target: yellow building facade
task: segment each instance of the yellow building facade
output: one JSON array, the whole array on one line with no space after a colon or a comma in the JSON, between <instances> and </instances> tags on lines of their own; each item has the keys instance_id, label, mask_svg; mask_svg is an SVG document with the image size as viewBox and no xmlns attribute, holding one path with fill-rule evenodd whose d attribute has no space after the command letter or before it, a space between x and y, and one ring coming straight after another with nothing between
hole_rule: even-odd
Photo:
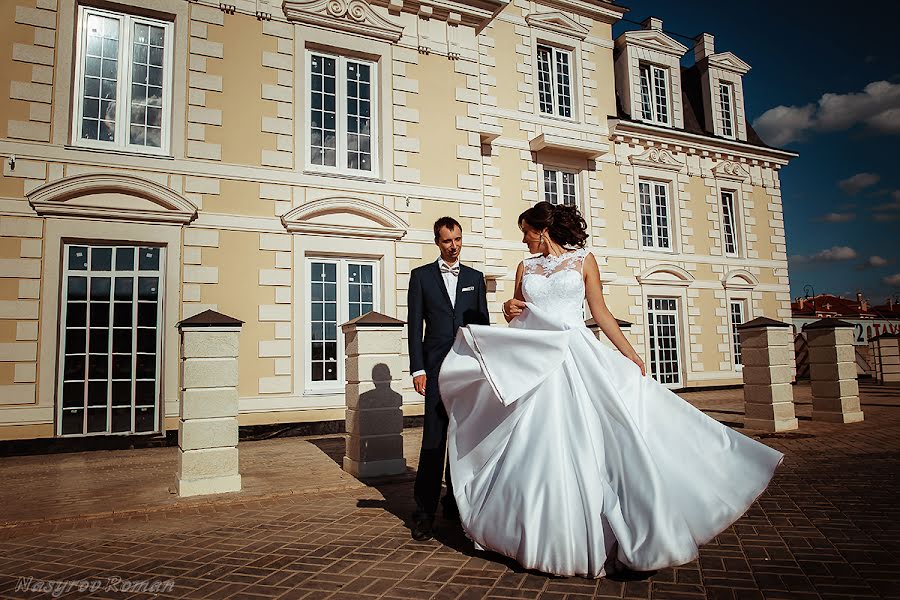
<instances>
[{"instance_id":1,"label":"yellow building facade","mask_svg":"<svg viewBox=\"0 0 900 600\"><path fill-rule=\"evenodd\" d=\"M612 3L571 0L528 1L308 0L154 1L10 0L0 4L0 296L0 440L159 432L178 427L179 321L210 308L241 320L239 403L241 425L339 420L344 418L342 323L372 309L404 320L409 271L437 257L431 225L439 216L455 216L465 228L463 260L487 275L491 311L500 323L500 304L511 295L516 264L525 256L516 222L519 212L540 200L579 205L586 219L612 313L631 324L626 334L660 380L674 388L742 383L733 325L760 315L785 320L791 315L779 171L794 155L764 145L745 121L741 78L750 67L731 53L715 53L712 35L698 37L693 68L679 66L689 49L666 34L656 18L614 40L611 27L627 10ZM404 372L405 414L421 414L422 404Z\"/></svg>"}]
</instances>

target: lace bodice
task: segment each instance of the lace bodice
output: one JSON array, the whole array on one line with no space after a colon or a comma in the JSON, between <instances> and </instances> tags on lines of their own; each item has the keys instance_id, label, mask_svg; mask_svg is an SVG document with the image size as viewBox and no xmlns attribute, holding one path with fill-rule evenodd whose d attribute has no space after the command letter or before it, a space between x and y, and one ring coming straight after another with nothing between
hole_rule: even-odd
<instances>
[{"instance_id":1,"label":"lace bodice","mask_svg":"<svg viewBox=\"0 0 900 600\"><path fill-rule=\"evenodd\" d=\"M527 259L523 262L524 268L522 283L522 291L526 301L558 317L560 321L573 325L584 325L583 305L585 296L582 266L588 251L583 249L577 249L556 257L552 256L540 256Z\"/></svg>"}]
</instances>

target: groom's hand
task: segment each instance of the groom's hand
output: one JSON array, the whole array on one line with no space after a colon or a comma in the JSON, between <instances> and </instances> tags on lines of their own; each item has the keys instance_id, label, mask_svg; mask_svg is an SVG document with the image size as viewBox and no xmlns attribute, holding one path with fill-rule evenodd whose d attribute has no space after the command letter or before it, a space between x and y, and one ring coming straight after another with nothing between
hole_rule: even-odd
<instances>
[{"instance_id":1,"label":"groom's hand","mask_svg":"<svg viewBox=\"0 0 900 600\"><path fill-rule=\"evenodd\" d=\"M426 376L425 374L414 377L413 380L415 391L421 395L425 396L426 380Z\"/></svg>"}]
</instances>

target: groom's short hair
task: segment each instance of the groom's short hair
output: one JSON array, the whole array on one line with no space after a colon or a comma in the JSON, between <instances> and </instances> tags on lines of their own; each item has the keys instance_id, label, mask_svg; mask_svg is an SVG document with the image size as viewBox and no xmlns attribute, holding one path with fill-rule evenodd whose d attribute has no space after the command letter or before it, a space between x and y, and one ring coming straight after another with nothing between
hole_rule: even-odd
<instances>
[{"instance_id":1,"label":"groom's short hair","mask_svg":"<svg viewBox=\"0 0 900 600\"><path fill-rule=\"evenodd\" d=\"M439 231L443 228L447 228L451 231L458 227L462 232L462 228L459 222L455 219L448 216L444 216L435 221L434 226L434 235L436 242L439 238Z\"/></svg>"}]
</instances>

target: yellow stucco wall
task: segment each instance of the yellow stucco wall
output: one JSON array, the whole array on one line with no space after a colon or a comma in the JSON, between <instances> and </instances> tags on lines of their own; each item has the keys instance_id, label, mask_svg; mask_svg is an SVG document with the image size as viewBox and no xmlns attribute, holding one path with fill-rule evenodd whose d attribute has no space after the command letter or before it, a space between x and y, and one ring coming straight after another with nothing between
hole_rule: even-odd
<instances>
[{"instance_id":1,"label":"yellow stucco wall","mask_svg":"<svg viewBox=\"0 0 900 600\"><path fill-rule=\"evenodd\" d=\"M27 121L29 117L29 105L27 101L10 99L9 94L10 86L12 81L28 82L32 80L32 65L21 62L14 61L12 57L14 44L30 45L34 44L34 28L30 26L16 23L15 18L17 6L35 7L34 0L24 0L17 2L10 0L4 0L0 5L0 40L4 40L0 45L0 133L0 137L7 137L8 120L18 120Z\"/></svg>"}]
</instances>

